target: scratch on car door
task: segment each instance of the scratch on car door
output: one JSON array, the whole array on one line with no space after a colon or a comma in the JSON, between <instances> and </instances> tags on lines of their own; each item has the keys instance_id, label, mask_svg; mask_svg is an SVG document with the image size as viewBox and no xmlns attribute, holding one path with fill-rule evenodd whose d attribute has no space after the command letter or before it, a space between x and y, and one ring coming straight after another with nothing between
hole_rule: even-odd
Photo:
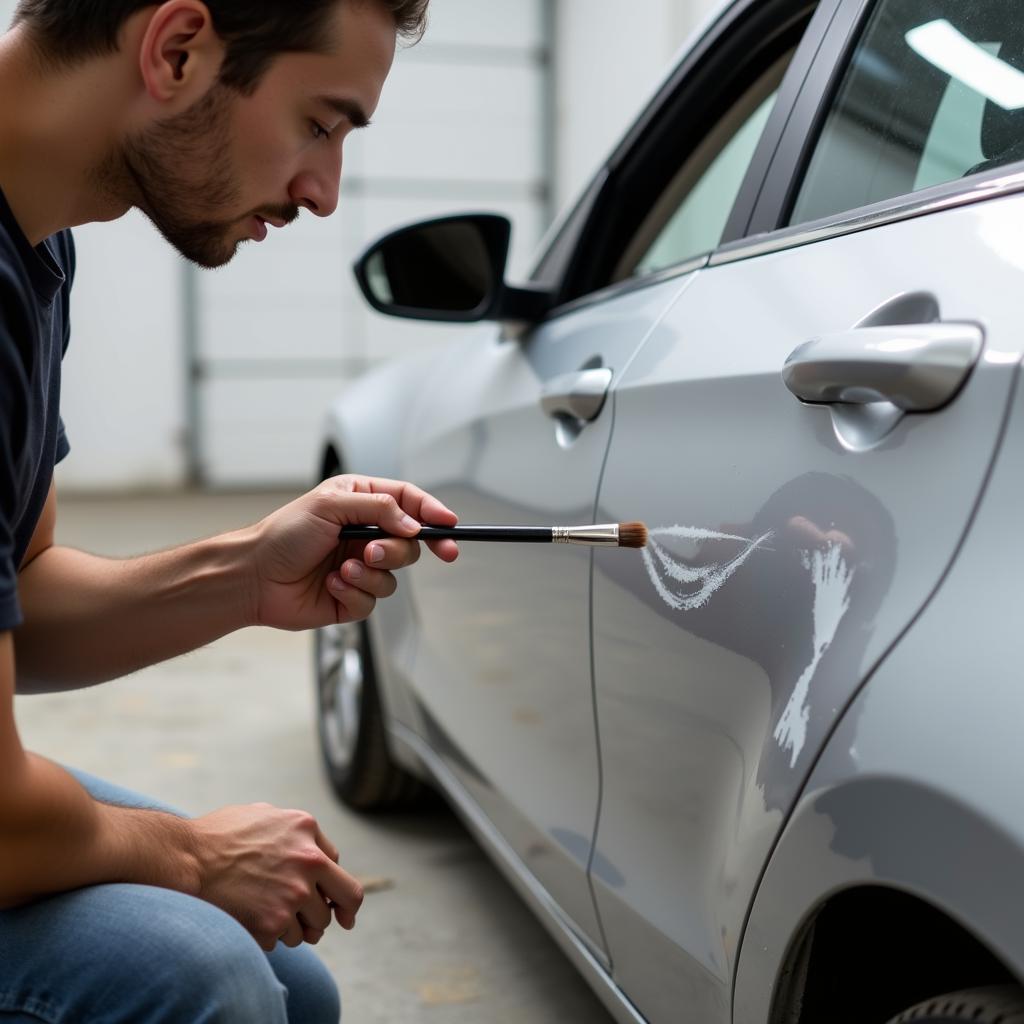
<instances>
[{"instance_id":1,"label":"scratch on car door","mask_svg":"<svg viewBox=\"0 0 1024 1024\"><path fill-rule=\"evenodd\" d=\"M650 529L648 546L641 551L650 581L661 598L673 609L685 611L695 610L706 604L710 599L747 560L750 556L772 538L773 532L769 531L754 539L697 527L675 526ZM675 558L661 545L656 542L655 537L669 537L693 540L710 540L739 541L746 545L736 556L729 560L694 567Z\"/></svg>"},{"instance_id":2,"label":"scratch on car door","mask_svg":"<svg viewBox=\"0 0 1024 1024\"><path fill-rule=\"evenodd\" d=\"M791 756L790 766L794 766L804 744L809 713L808 696L810 682L823 656L835 637L841 621L849 607L849 589L854 573L842 557L842 547L838 544L830 544L825 550L803 551L803 565L810 571L814 589L813 608L813 657L800 676L774 731L774 736L784 751L789 749Z\"/></svg>"}]
</instances>

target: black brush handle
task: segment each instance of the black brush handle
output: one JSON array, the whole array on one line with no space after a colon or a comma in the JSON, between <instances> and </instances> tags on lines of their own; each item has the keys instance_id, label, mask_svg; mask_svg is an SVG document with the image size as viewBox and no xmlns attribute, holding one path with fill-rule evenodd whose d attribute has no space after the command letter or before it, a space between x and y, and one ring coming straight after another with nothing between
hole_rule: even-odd
<instances>
[{"instance_id":1,"label":"black brush handle","mask_svg":"<svg viewBox=\"0 0 1024 1024\"><path fill-rule=\"evenodd\" d=\"M453 527L446 527L423 525L419 533L412 539L421 540L450 539L462 541L522 542L543 543L552 541L552 528L535 526L458 525ZM358 525L343 527L339 535L341 540L367 540L387 538L395 535L390 534L376 526Z\"/></svg>"}]
</instances>

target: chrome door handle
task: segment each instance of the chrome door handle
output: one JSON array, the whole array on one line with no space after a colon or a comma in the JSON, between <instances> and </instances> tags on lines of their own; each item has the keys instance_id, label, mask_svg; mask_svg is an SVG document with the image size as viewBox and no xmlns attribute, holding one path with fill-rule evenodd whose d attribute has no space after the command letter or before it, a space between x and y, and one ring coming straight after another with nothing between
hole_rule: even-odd
<instances>
[{"instance_id":1,"label":"chrome door handle","mask_svg":"<svg viewBox=\"0 0 1024 1024\"><path fill-rule=\"evenodd\" d=\"M966 381L982 350L984 331L973 323L936 323L863 327L822 336L801 345L789 355L782 372L785 384L794 395L807 402L862 404L885 401L905 411L927 411L937 409L951 400Z\"/></svg>"},{"instance_id":2,"label":"chrome door handle","mask_svg":"<svg viewBox=\"0 0 1024 1024\"><path fill-rule=\"evenodd\" d=\"M547 415L554 417L569 417L580 422L589 422L596 418L604 405L614 372L608 367L599 367L561 375L548 380L541 393L541 407Z\"/></svg>"}]
</instances>

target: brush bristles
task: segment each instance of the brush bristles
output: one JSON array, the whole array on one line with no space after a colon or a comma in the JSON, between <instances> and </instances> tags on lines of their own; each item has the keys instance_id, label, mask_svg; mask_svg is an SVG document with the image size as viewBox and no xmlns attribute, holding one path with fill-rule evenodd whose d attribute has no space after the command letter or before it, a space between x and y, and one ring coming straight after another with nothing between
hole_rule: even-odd
<instances>
[{"instance_id":1,"label":"brush bristles","mask_svg":"<svg viewBox=\"0 0 1024 1024\"><path fill-rule=\"evenodd\" d=\"M648 530L644 523L635 521L633 522L619 523L619 538L618 543L620 547L633 548L642 548L646 546L648 538Z\"/></svg>"}]
</instances>

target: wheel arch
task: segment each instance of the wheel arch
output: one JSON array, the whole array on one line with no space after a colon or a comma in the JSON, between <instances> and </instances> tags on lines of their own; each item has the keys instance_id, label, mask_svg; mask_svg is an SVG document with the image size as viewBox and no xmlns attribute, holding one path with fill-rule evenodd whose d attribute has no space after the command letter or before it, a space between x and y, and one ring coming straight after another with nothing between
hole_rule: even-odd
<instances>
[{"instance_id":1,"label":"wheel arch","mask_svg":"<svg viewBox=\"0 0 1024 1024\"><path fill-rule=\"evenodd\" d=\"M383 365L348 385L331 404L326 417L319 457L320 479L326 478L335 464L342 473L356 473L388 478L402 477L402 445L411 416L427 375L427 354ZM420 733L419 715L408 693L416 647L416 616L407 580L402 580L396 593L378 605L365 623L374 664L378 694L386 724L396 720ZM420 778L427 776L420 762L403 744L395 743L389 728L389 749L395 761Z\"/></svg>"},{"instance_id":2,"label":"wheel arch","mask_svg":"<svg viewBox=\"0 0 1024 1024\"><path fill-rule=\"evenodd\" d=\"M951 916L918 895L878 883L848 887L827 897L807 918L785 952L770 1004L768 1024L803 1024L826 1020L833 1024L881 1024L909 1006L946 992L1016 982L1013 973L978 937Z\"/></svg>"},{"instance_id":3,"label":"wheel arch","mask_svg":"<svg viewBox=\"0 0 1024 1024\"><path fill-rule=\"evenodd\" d=\"M803 1024L828 1018L831 1024L846 1024L832 1009L822 1017L822 999L851 1010L850 1020L883 1022L906 1006L943 991L1021 979L1024 965L1014 962L1013 949L1021 949L1019 914L996 880L1013 876L1022 854L1018 843L959 800L914 779L876 776L853 778L830 786L810 787L784 831L762 878L745 930L737 966L733 1013L734 1024ZM976 879L968 869L971 857L991 867L987 879Z\"/></svg>"}]
</instances>

